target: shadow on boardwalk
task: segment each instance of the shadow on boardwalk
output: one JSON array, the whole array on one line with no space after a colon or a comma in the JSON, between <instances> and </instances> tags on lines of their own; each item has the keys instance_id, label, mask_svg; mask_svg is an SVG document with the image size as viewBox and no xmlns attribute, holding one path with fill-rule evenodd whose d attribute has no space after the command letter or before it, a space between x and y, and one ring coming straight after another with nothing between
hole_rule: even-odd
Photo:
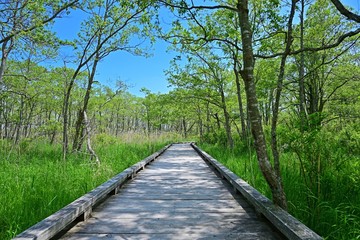
<instances>
[{"instance_id":1,"label":"shadow on boardwalk","mask_svg":"<svg viewBox=\"0 0 360 240\"><path fill-rule=\"evenodd\" d=\"M167 239L283 239L269 225L256 217L254 210L240 195L235 195L223 180L221 180L192 148L189 144L177 144L171 146L167 151L132 180L125 184L118 194L111 197L94 210L91 218L76 225L60 239Z\"/></svg>"}]
</instances>

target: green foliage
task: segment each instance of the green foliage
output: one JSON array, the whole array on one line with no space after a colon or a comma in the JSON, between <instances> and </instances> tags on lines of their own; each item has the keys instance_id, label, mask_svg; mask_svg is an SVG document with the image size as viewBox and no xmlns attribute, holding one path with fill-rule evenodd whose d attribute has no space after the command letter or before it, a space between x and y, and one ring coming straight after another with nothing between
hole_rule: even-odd
<instances>
[{"instance_id":1,"label":"green foliage","mask_svg":"<svg viewBox=\"0 0 360 240\"><path fill-rule=\"evenodd\" d=\"M346 149L342 147L333 134L324 130L301 134L297 131L280 128L280 141L287 144L282 145L281 165L282 176L289 207L289 212L308 226L327 239L356 239L360 238L359 228L360 224L360 189L359 185L360 167L359 155L349 155ZM246 150L240 146L230 150L219 145L201 144L202 148L266 196L271 198L271 193L260 171L253 151Z\"/></svg>"},{"instance_id":2,"label":"green foliage","mask_svg":"<svg viewBox=\"0 0 360 240\"><path fill-rule=\"evenodd\" d=\"M75 154L70 156L66 162L61 160L61 145L51 145L42 141L32 141L24 138L19 145L14 147L7 141L1 140L0 163L0 217L0 239L9 239L39 221L51 214L82 195L86 193L123 170L144 158L164 146L164 142L130 143L125 143L115 138L99 135L96 148L103 164L98 168L90 162L88 155Z\"/></svg>"}]
</instances>

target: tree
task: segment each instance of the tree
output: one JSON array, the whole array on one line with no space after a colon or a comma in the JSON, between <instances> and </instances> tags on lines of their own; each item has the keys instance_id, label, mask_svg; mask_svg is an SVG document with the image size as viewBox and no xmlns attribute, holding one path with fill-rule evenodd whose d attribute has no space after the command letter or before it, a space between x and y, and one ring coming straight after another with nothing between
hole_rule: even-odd
<instances>
[{"instance_id":1,"label":"tree","mask_svg":"<svg viewBox=\"0 0 360 240\"><path fill-rule=\"evenodd\" d=\"M315 52L333 48L338 46L351 37L359 33L360 29L349 31L335 37L329 42L325 44L308 47L300 47L300 49L295 49L293 43L293 19L295 15L297 1L292 1L288 16L280 16L276 14L276 10L282 7L278 1L273 1L269 3L259 1L250 5L248 1L239 0L234 3L233 1L223 1L218 4L214 3L207 5L196 5L192 2L182 1L173 2L165 1L159 1L173 9L177 9L183 19L188 20L188 26L197 25L199 30L190 34L185 31L179 33L173 36L182 38L182 43L198 43L205 45L212 42L225 43L230 45L243 53L239 60L239 72L244 82L247 99L248 113L251 125L251 129L255 144L259 165L262 172L271 189L274 203L286 209L286 198L283 190L279 166L279 158L276 128L281 104L281 95L285 73L285 69L288 57L304 52ZM281 58L277 80L276 95L273 99L272 114L272 150L274 161L274 166L272 166L269 155L267 152L267 145L262 125L257 96L256 84L254 76L255 58L261 58L266 59L280 57ZM222 16L228 16L227 12L231 12L237 16L239 25L238 28L241 35L241 41L238 45L231 37L234 34L217 34L215 26L202 23L202 19L209 19L211 14L210 10L222 12ZM231 33L238 30L227 25L220 21L216 21L227 30L226 33ZM285 48L280 46L281 36L284 36L285 42ZM346 13L349 18L357 21L356 16ZM287 19L287 24L285 25L283 19ZM201 11L205 16L201 18ZM262 24L264 18L266 25ZM256 10L261 8L261 12ZM175 24L176 29L179 24ZM260 31L260 29L265 29L265 31Z\"/></svg>"},{"instance_id":2,"label":"tree","mask_svg":"<svg viewBox=\"0 0 360 240\"><path fill-rule=\"evenodd\" d=\"M139 43L134 44L130 43L131 36L138 35L140 44L142 38L148 35L149 28L146 27L140 28L140 24L150 24L150 15L145 11L149 11L151 5L145 1L122 1L121 3L111 0L106 0L99 2L89 2L85 8L91 13L89 19L84 22L81 34L77 46L82 48L79 52L79 57L76 69L69 83L64 101L63 144L63 151L65 157L68 147L68 110L71 91L78 74L85 68L88 70L88 81L86 91L84 96L83 105L79 110L75 130L76 128L73 144L73 150L80 150L82 143L84 113L87 109L88 104L98 62L113 52L121 50L130 52L139 55L143 53L138 47Z\"/></svg>"},{"instance_id":3,"label":"tree","mask_svg":"<svg viewBox=\"0 0 360 240\"><path fill-rule=\"evenodd\" d=\"M251 124L251 129L255 144L255 147L258 159L259 165L265 178L269 185L272 192L274 203L285 209L287 206L286 199L280 176L277 176L277 173L271 164L267 151L265 136L263 131L256 90L254 75L254 66L253 39L252 30L250 22L249 9L248 1L239 0L233 5L229 4L209 6L197 6L190 4L190 6L182 0L181 4L165 3L172 7L176 7L182 11L188 12L192 20L196 22L195 16L192 12L192 10L207 9L223 9L227 11L232 11L236 13L239 21L239 27L241 35L242 64L242 69L239 69L240 74L244 82L247 99L247 104L249 117ZM204 39L203 35L200 39Z\"/></svg>"},{"instance_id":4,"label":"tree","mask_svg":"<svg viewBox=\"0 0 360 240\"><path fill-rule=\"evenodd\" d=\"M0 36L1 52L0 75L0 91L2 91L3 85L3 77L6 67L6 63L14 46L19 39L27 36L33 32L37 31L37 37L40 37L46 26L70 8L75 7L79 0L73 0L69 1L63 0L50 1L46 0L42 1L26 1L16 0L14 1L6 1L1 3L0 19L1 23L1 32ZM44 36L41 38L45 39Z\"/></svg>"}]
</instances>

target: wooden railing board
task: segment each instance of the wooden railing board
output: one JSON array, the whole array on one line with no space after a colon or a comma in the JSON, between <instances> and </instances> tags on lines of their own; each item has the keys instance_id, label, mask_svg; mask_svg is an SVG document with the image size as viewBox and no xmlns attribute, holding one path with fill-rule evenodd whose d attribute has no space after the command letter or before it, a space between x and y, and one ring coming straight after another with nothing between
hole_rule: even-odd
<instances>
[{"instance_id":1,"label":"wooden railing board","mask_svg":"<svg viewBox=\"0 0 360 240\"><path fill-rule=\"evenodd\" d=\"M14 240L45 240L50 239L56 235L65 228L73 223L75 220L80 219L86 220L90 215L93 206L100 202L110 194L116 194L120 186L151 162L155 160L159 156L172 145L167 145L165 147L135 164L99 186L88 193L77 199L60 210L41 221L26 230L15 237Z\"/></svg>"},{"instance_id":2,"label":"wooden railing board","mask_svg":"<svg viewBox=\"0 0 360 240\"><path fill-rule=\"evenodd\" d=\"M293 240L319 240L324 238L321 237L305 225L288 213L279 207L274 205L271 200L267 198L246 182L240 178L234 173L204 151L199 148L194 144L191 144L192 146L198 153L202 158L211 164L221 175L223 177L238 191L253 205L257 212L261 213L265 217L287 238Z\"/></svg>"},{"instance_id":3,"label":"wooden railing board","mask_svg":"<svg viewBox=\"0 0 360 240\"><path fill-rule=\"evenodd\" d=\"M170 145L151 155L140 162L128 168L108 181L76 200L57 212L15 237L14 239L33 240L37 240L50 239L58 234L63 230L67 228L80 219L86 220L91 214L92 209L105 198L111 194L116 194L122 185L130 178L134 177L135 174L160 155L170 146ZM200 149L194 144L191 146L197 151L199 155L217 170L223 178L225 178L234 188L237 191L243 195L252 206L262 215L266 218L285 236L289 239L304 240L308 240L312 239L316 240L323 239L292 216L280 208L276 206L267 198L261 194L244 181L205 152Z\"/></svg>"}]
</instances>

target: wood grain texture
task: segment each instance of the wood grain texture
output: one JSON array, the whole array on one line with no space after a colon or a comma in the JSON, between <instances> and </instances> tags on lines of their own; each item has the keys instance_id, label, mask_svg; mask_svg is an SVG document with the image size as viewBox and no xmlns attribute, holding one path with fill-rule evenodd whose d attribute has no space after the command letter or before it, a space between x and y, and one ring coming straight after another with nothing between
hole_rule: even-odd
<instances>
[{"instance_id":1,"label":"wood grain texture","mask_svg":"<svg viewBox=\"0 0 360 240\"><path fill-rule=\"evenodd\" d=\"M222 176L238 191L245 197L250 204L254 206L256 210L260 213L268 220L285 236L289 239L294 240L319 240L324 239L309 228L280 207L276 206L267 198L235 174L220 163L215 159L205 152L197 147L196 145L192 144L193 148L202 156L204 160L208 161L219 173Z\"/></svg>"},{"instance_id":2,"label":"wood grain texture","mask_svg":"<svg viewBox=\"0 0 360 240\"><path fill-rule=\"evenodd\" d=\"M128 180L130 176L135 176L137 172L153 161L165 151L170 145L169 145L130 167L86 194L69 204L55 213L29 228L15 237L14 240L46 240L52 238L75 221L80 220L86 220L91 214L92 208L105 199L112 193L117 193L120 186Z\"/></svg>"},{"instance_id":3,"label":"wood grain texture","mask_svg":"<svg viewBox=\"0 0 360 240\"><path fill-rule=\"evenodd\" d=\"M85 240L96 239L246 239L283 239L272 228L256 216L254 210L241 195L235 195L232 189L227 185L226 181L219 178L193 149L189 144L174 144L166 152L148 166L120 189L118 194L113 196L93 210L91 218L84 222L80 222L67 232L61 239L81 239Z\"/></svg>"}]
</instances>

